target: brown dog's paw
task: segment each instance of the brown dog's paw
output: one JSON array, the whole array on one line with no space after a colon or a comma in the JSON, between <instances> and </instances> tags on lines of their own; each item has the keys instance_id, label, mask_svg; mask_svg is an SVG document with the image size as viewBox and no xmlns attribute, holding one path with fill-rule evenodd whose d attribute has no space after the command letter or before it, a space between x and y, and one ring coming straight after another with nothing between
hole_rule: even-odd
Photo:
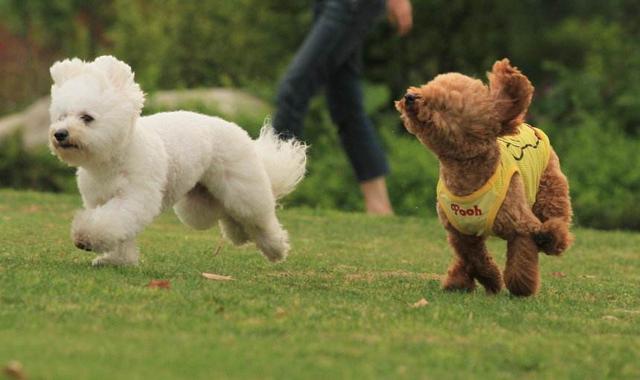
<instances>
[{"instance_id":1,"label":"brown dog's paw","mask_svg":"<svg viewBox=\"0 0 640 380\"><path fill-rule=\"evenodd\" d=\"M553 249L554 243L554 238L552 234L547 232L542 232L540 233L533 234L533 239L539 249L544 252L547 252Z\"/></svg>"},{"instance_id":2,"label":"brown dog's paw","mask_svg":"<svg viewBox=\"0 0 640 380\"><path fill-rule=\"evenodd\" d=\"M553 218L544 222L539 232L533 234L532 237L539 250L549 255L559 255L568 249L573 241L573 237L568 228L568 224L562 220L557 218Z\"/></svg>"},{"instance_id":3,"label":"brown dog's paw","mask_svg":"<svg viewBox=\"0 0 640 380\"><path fill-rule=\"evenodd\" d=\"M510 284L506 286L508 288L511 295L518 297L529 297L535 295L537 292L537 287L533 287L528 285L520 284Z\"/></svg>"},{"instance_id":4,"label":"brown dog's paw","mask_svg":"<svg viewBox=\"0 0 640 380\"><path fill-rule=\"evenodd\" d=\"M523 297L527 297L535 295L539 289L540 283L539 276L537 272L528 273L524 275L505 272L504 278L506 287L513 296Z\"/></svg>"},{"instance_id":5,"label":"brown dog's paw","mask_svg":"<svg viewBox=\"0 0 640 380\"><path fill-rule=\"evenodd\" d=\"M501 277L493 278L482 278L478 277L478 281L482 284L485 289L486 293L490 295L494 294L498 294L502 289L502 281Z\"/></svg>"},{"instance_id":6,"label":"brown dog's paw","mask_svg":"<svg viewBox=\"0 0 640 380\"><path fill-rule=\"evenodd\" d=\"M448 291L455 291L470 292L474 290L476 286L476 284L474 280L468 276L461 275L453 276L449 274L444 280L442 284L443 290Z\"/></svg>"}]
</instances>

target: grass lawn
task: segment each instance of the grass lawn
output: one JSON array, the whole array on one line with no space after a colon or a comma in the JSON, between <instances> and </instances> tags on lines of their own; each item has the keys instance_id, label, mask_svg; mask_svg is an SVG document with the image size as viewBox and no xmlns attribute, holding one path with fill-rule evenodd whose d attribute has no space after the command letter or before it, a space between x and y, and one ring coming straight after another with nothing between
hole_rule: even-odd
<instances>
[{"instance_id":1,"label":"grass lawn","mask_svg":"<svg viewBox=\"0 0 640 380\"><path fill-rule=\"evenodd\" d=\"M170 212L155 221L138 239L143 256L139 268L91 268L92 255L74 249L69 237L70 223L80 196L0 190L0 368L13 359L21 362L30 379L95 379L346 378L512 379L517 378L640 379L640 234L577 229L576 245L563 257L541 257L542 290L535 298L511 298L506 291L492 297L479 290L472 294L442 293L438 282L451 257L444 233L435 219L402 217L374 218L363 215L301 209L280 210L281 220L292 236L293 251L286 262L272 266L251 246L236 248L226 244L218 256L212 255L220 237L218 231L196 232L182 225ZM499 262L504 263L504 243L492 240L490 248ZM201 271L232 276L233 281L212 281L201 277ZM150 280L169 280L171 289L147 288ZM409 306L424 297L429 305L417 308Z\"/></svg>"}]
</instances>

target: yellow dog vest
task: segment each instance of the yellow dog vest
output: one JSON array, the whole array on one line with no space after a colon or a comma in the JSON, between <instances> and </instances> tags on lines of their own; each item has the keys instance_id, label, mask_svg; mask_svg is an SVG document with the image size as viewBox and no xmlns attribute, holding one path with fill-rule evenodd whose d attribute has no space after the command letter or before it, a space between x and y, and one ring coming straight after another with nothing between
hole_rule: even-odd
<instances>
[{"instance_id":1,"label":"yellow dog vest","mask_svg":"<svg viewBox=\"0 0 640 380\"><path fill-rule=\"evenodd\" d=\"M527 199L530 207L534 205L540 179L548 163L550 154L550 146L549 139L543 131L522 123L518 128L518 134L498 138L500 150L500 161L495 173L482 187L473 193L465 196L456 196L449 191L441 177L437 186L437 194L438 202L450 223L459 231L466 235L486 236L491 235L494 221L498 211L504 200L513 174L519 172L523 181Z\"/></svg>"}]
</instances>

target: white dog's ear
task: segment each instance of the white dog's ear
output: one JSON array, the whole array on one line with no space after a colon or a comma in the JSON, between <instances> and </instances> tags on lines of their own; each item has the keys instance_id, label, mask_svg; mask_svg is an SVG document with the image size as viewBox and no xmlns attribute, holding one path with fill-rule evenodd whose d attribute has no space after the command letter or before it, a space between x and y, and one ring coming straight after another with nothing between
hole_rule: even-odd
<instances>
[{"instance_id":1,"label":"white dog's ear","mask_svg":"<svg viewBox=\"0 0 640 380\"><path fill-rule=\"evenodd\" d=\"M105 73L107 77L114 86L118 88L124 88L134 81L134 75L129 65L109 55L105 56L101 56L95 59L92 64L100 70Z\"/></svg>"},{"instance_id":2,"label":"white dog's ear","mask_svg":"<svg viewBox=\"0 0 640 380\"><path fill-rule=\"evenodd\" d=\"M97 69L105 73L107 78L115 88L125 91L126 93L138 108L142 108L144 101L144 95L139 86L134 80L134 74L130 66L114 57L106 54L95 59L92 63Z\"/></svg>"},{"instance_id":3,"label":"white dog's ear","mask_svg":"<svg viewBox=\"0 0 640 380\"><path fill-rule=\"evenodd\" d=\"M86 63L76 57L72 59L66 59L62 61L58 61L50 67L50 73L52 78L55 85L60 85L66 81L78 75L83 72L85 64Z\"/></svg>"}]
</instances>

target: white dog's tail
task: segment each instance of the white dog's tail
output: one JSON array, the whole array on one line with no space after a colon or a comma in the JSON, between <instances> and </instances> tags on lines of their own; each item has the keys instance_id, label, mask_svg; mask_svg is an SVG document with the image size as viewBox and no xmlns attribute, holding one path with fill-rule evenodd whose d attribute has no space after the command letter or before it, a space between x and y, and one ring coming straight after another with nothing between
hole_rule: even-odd
<instances>
[{"instance_id":1,"label":"white dog's tail","mask_svg":"<svg viewBox=\"0 0 640 380\"><path fill-rule=\"evenodd\" d=\"M304 177L306 170L306 155L307 145L293 138L287 140L283 140L278 137L271 125L268 122L262 127L259 138L255 140L255 146L258 153L262 160L267 173L270 179L273 193L276 199L280 199L294 190L296 186Z\"/></svg>"}]
</instances>

